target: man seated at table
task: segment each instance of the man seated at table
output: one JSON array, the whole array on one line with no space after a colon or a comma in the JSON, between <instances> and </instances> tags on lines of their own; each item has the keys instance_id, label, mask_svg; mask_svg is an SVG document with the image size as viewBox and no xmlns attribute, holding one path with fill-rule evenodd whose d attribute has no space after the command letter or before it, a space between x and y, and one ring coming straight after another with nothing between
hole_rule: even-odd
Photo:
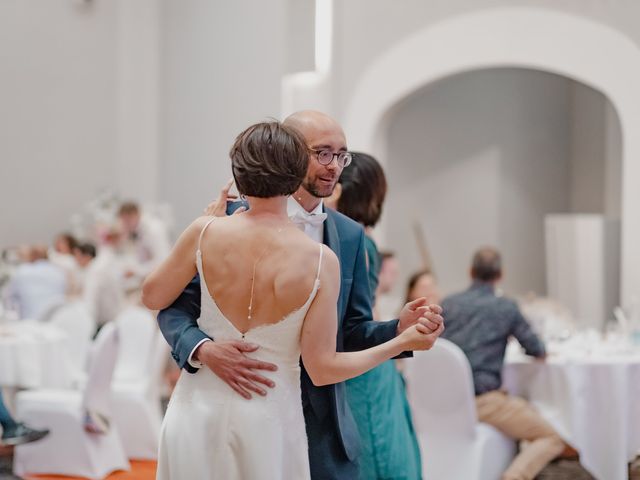
<instances>
[{"instance_id":1,"label":"man seated at table","mask_svg":"<svg viewBox=\"0 0 640 480\"><path fill-rule=\"evenodd\" d=\"M31 428L22 423L15 421L6 407L3 401L2 393L0 390L0 425L2 428L2 435L0 441L0 446L14 446L38 440L49 434L49 430L39 430Z\"/></svg>"},{"instance_id":2,"label":"man seated at table","mask_svg":"<svg viewBox=\"0 0 640 480\"><path fill-rule=\"evenodd\" d=\"M546 356L544 344L532 330L522 315L516 303L496 293L496 285L502 278L501 256L495 248L485 247L475 252L471 269L472 285L465 291L445 298L442 305L447 324L443 337L458 345L464 352L468 359L472 370L476 397L476 404L479 421L489 424L516 440L528 441L502 476L503 480L531 480L552 460L562 453L566 445L550 425L523 399L509 395L501 389L502 379L501 374L507 342L510 336L514 336L529 355L543 360Z\"/></svg>"},{"instance_id":3,"label":"man seated at table","mask_svg":"<svg viewBox=\"0 0 640 480\"><path fill-rule=\"evenodd\" d=\"M49 260L46 245L25 247L21 251L21 256L24 263L18 266L11 278L8 288L8 299L17 309L21 319L27 319L44 320L51 309L65 302L69 286L67 274L63 269Z\"/></svg>"}]
</instances>

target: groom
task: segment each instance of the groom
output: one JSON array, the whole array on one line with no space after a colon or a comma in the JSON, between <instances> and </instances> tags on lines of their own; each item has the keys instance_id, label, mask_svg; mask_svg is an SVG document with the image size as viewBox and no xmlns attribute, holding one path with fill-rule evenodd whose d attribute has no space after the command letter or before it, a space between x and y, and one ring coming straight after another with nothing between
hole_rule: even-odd
<instances>
[{"instance_id":1,"label":"groom","mask_svg":"<svg viewBox=\"0 0 640 480\"><path fill-rule=\"evenodd\" d=\"M403 309L399 319L386 322L374 322L372 317L364 242L364 232L361 226L336 211L324 208L322 198L330 196L345 165L345 156L339 153L347 151L345 136L339 124L327 115L312 110L293 113L284 123L297 129L302 133L310 150L309 168L302 187L289 198L289 217L312 238L323 242L336 253L340 261L341 271L341 288L337 307L339 321L337 343L337 351L355 351L371 347L389 340L418 321L434 332L442 322L441 309L437 306L426 307L424 298L406 305ZM243 353L258 350L259 346L235 341L217 341L206 336L196 325L200 312L200 284L197 276L171 306L159 313L158 320L161 331L172 347L172 355L180 367L191 373L204 366L209 368L239 394L249 399L252 392L262 395L267 395L265 387L274 387L273 382L259 374L257 370L276 370L275 365L248 358ZM315 387L303 367L301 376L302 401L308 438L311 475L314 480L358 478L359 435L346 399L344 384ZM209 213L224 215L227 188L216 203L210 206ZM330 162L325 164L329 156L327 152L332 154Z\"/></svg>"}]
</instances>

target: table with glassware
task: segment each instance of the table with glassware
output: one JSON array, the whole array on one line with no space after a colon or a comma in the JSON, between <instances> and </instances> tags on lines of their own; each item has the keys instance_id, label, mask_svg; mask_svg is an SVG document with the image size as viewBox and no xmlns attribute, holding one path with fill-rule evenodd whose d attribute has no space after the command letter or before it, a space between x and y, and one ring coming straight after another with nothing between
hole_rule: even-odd
<instances>
[{"instance_id":1,"label":"table with glassware","mask_svg":"<svg viewBox=\"0 0 640 480\"><path fill-rule=\"evenodd\" d=\"M14 388L68 388L72 382L72 372L68 350L68 335L55 326L46 323L29 320L21 320L7 321L3 318L0 322L0 386Z\"/></svg>"},{"instance_id":2,"label":"table with glassware","mask_svg":"<svg viewBox=\"0 0 640 480\"><path fill-rule=\"evenodd\" d=\"M611 335L604 337L593 330L574 335L562 341L547 342L548 358L544 361L538 361L525 356L517 343L509 343L503 375L503 386L512 394L527 398L568 442L579 452L581 464L599 480L626 480L628 476L628 463L635 458L640 451L640 345L628 337Z\"/></svg>"}]
</instances>

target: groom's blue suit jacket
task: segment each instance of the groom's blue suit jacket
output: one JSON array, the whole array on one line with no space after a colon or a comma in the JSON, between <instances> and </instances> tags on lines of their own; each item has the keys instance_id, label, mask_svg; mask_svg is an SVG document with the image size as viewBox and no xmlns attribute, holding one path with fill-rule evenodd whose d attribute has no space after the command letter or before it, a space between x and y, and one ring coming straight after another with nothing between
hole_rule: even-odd
<instances>
[{"instance_id":1,"label":"groom's blue suit jacket","mask_svg":"<svg viewBox=\"0 0 640 480\"><path fill-rule=\"evenodd\" d=\"M341 289L337 307L339 321L337 343L337 351L356 351L371 347L392 339L396 335L398 320L379 322L372 320L371 295L368 281L363 228L357 223L336 211L326 208L327 218L324 224L324 243L336 253L341 265ZM318 469L333 468L318 465L314 458L328 460L335 452L313 452L314 448L323 448L320 442L314 443L312 431L335 436L333 443L341 446L348 462L355 462L360 446L359 435L347 403L344 383L319 387L314 386L303 367L301 380L302 398L309 437L312 474L313 478L345 478L338 472L317 472ZM197 319L200 314L200 279L196 276L172 305L158 314L158 322L163 335L172 348L172 355L179 366L191 373L195 371L188 362L189 355L198 342L208 336L198 328ZM315 415L307 415L310 407Z\"/></svg>"}]
</instances>

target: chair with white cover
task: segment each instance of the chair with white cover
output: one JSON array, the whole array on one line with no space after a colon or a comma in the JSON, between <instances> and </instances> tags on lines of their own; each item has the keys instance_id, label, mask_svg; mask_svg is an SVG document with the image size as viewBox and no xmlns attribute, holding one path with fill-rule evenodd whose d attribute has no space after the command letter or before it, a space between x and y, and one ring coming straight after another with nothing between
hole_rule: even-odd
<instances>
[{"instance_id":1,"label":"chair with white cover","mask_svg":"<svg viewBox=\"0 0 640 480\"><path fill-rule=\"evenodd\" d=\"M88 433L85 429L85 414L87 410L98 413L105 418L111 418L110 387L118 353L118 332L115 324L107 324L100 332L91 348L87 383L84 391L70 390L35 390L20 392L16 399L17 418L28 419L29 424L37 428L50 428L50 434L40 441L16 447L14 459L14 471L18 476L27 473L43 473L85 477L92 479L102 479L115 470L128 470L129 466L116 426L111 421L111 428L104 434Z\"/></svg>"},{"instance_id":2,"label":"chair with white cover","mask_svg":"<svg viewBox=\"0 0 640 480\"><path fill-rule=\"evenodd\" d=\"M468 360L462 350L450 341L440 338L430 351L416 352L414 358L406 361L407 391L422 455L424 477L433 480L463 479L468 480L498 480L514 458L517 446L514 441L489 425L478 422L472 374Z\"/></svg>"},{"instance_id":3,"label":"chair with white cover","mask_svg":"<svg viewBox=\"0 0 640 480\"><path fill-rule=\"evenodd\" d=\"M137 307L132 307L123 311L116 319L121 335L120 354L112 386L114 413L114 420L117 424L127 456L131 459L153 460L157 458L160 429L162 420L161 393L164 372L169 352L169 346L159 331L154 316L147 310Z\"/></svg>"},{"instance_id":4,"label":"chair with white cover","mask_svg":"<svg viewBox=\"0 0 640 480\"><path fill-rule=\"evenodd\" d=\"M91 340L96 328L96 323L91 314L87 306L81 301L75 301L59 307L51 317L49 323L64 331L68 336L68 350L69 359L71 363L70 370L73 374L73 379L76 386L86 382L86 369Z\"/></svg>"}]
</instances>

